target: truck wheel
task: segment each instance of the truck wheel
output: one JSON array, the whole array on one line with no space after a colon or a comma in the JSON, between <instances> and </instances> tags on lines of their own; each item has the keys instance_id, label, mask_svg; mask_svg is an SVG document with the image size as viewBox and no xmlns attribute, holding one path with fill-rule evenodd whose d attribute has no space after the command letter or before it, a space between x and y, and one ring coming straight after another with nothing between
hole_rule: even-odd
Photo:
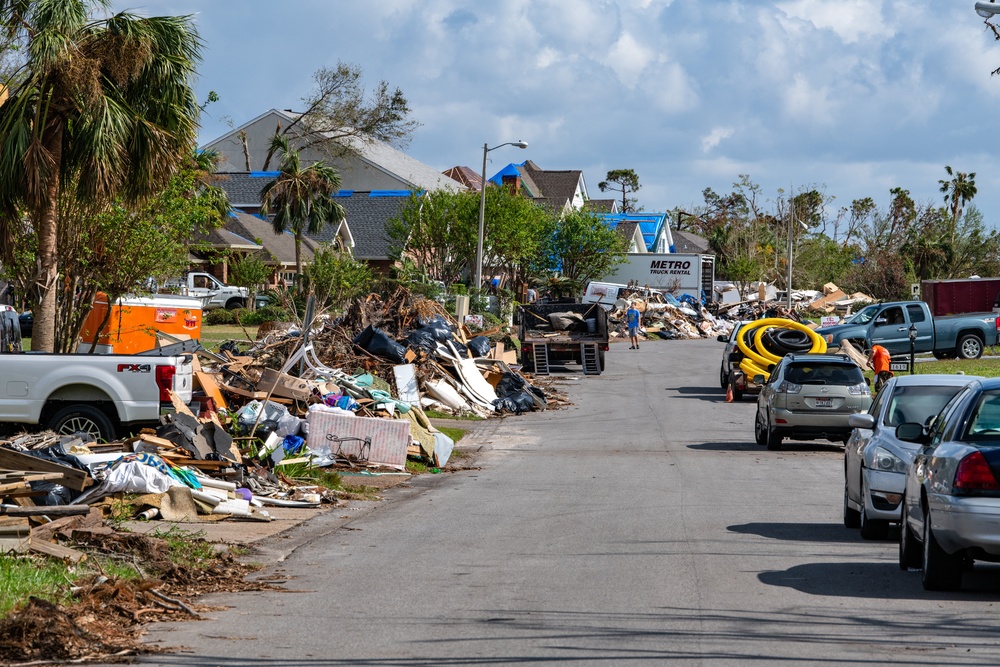
<instances>
[{"instance_id":1,"label":"truck wheel","mask_svg":"<svg viewBox=\"0 0 1000 667\"><path fill-rule=\"evenodd\" d=\"M228 300L225 306L226 310L234 310L240 308L244 308L245 304L243 300L239 298L235 297Z\"/></svg>"},{"instance_id":2,"label":"truck wheel","mask_svg":"<svg viewBox=\"0 0 1000 667\"><path fill-rule=\"evenodd\" d=\"M958 357L962 359L977 359L983 354L983 344L979 337L973 334L968 334L960 337L956 350Z\"/></svg>"},{"instance_id":3,"label":"truck wheel","mask_svg":"<svg viewBox=\"0 0 1000 667\"><path fill-rule=\"evenodd\" d=\"M942 360L951 359L955 357L954 351L940 351L936 350L932 352L935 359Z\"/></svg>"},{"instance_id":4,"label":"truck wheel","mask_svg":"<svg viewBox=\"0 0 1000 667\"><path fill-rule=\"evenodd\" d=\"M48 423L48 427L59 435L71 435L77 433L85 433L96 441L110 442L115 439L115 429L113 424L106 414L97 408L86 404L69 405L55 413Z\"/></svg>"},{"instance_id":5,"label":"truck wheel","mask_svg":"<svg viewBox=\"0 0 1000 667\"><path fill-rule=\"evenodd\" d=\"M720 384L722 389L726 389L729 384L729 375L726 373L724 364L720 368Z\"/></svg>"},{"instance_id":6,"label":"truck wheel","mask_svg":"<svg viewBox=\"0 0 1000 667\"><path fill-rule=\"evenodd\" d=\"M598 354L598 358L600 370L602 373L606 369L605 362L605 351L601 350Z\"/></svg>"}]
</instances>

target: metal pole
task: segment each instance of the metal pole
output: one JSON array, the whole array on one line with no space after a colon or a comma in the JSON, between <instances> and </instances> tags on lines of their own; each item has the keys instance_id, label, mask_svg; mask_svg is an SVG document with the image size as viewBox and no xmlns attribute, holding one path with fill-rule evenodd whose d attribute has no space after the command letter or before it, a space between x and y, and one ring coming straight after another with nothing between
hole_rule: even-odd
<instances>
[{"instance_id":1,"label":"metal pole","mask_svg":"<svg viewBox=\"0 0 1000 667\"><path fill-rule=\"evenodd\" d=\"M483 160L481 180L481 191L477 246L475 284L478 290L482 290L483 249L484 237L484 222L486 190L486 169L488 148L488 144L484 143L483 152Z\"/></svg>"},{"instance_id":2,"label":"metal pole","mask_svg":"<svg viewBox=\"0 0 1000 667\"><path fill-rule=\"evenodd\" d=\"M792 238L793 229L792 222L792 218L790 215L788 227L788 270L786 287L787 289L787 307L789 311L791 311L792 305L791 283L792 277L792 257L793 253Z\"/></svg>"},{"instance_id":3,"label":"metal pole","mask_svg":"<svg viewBox=\"0 0 1000 667\"><path fill-rule=\"evenodd\" d=\"M914 374L915 358L915 338L912 334L909 339L910 347L910 356L909 373L910 375Z\"/></svg>"}]
</instances>

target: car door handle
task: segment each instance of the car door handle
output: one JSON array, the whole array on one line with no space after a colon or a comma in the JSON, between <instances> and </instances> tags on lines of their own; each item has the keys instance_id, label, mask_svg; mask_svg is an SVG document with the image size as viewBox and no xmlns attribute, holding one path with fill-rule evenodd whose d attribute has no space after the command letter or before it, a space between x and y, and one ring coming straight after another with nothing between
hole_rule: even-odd
<instances>
[{"instance_id":1,"label":"car door handle","mask_svg":"<svg viewBox=\"0 0 1000 667\"><path fill-rule=\"evenodd\" d=\"M904 331L907 331L908 329L904 327L901 327L896 330L902 332Z\"/></svg>"}]
</instances>

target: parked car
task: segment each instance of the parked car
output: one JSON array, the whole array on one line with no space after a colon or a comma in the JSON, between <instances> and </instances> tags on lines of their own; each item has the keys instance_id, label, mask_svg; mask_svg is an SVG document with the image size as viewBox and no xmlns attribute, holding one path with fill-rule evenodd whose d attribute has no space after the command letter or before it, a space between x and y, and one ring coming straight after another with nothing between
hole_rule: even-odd
<instances>
[{"instance_id":1,"label":"parked car","mask_svg":"<svg viewBox=\"0 0 1000 667\"><path fill-rule=\"evenodd\" d=\"M932 422L929 428L917 422L906 422L896 427L897 438L922 445L907 470L903 503L899 558L900 568L923 567L922 583L925 590L956 590L961 587L965 566L975 560L1000 562L1000 411L1000 378L973 381L958 393Z\"/></svg>"},{"instance_id":2,"label":"parked car","mask_svg":"<svg viewBox=\"0 0 1000 667\"><path fill-rule=\"evenodd\" d=\"M20 330L22 338L29 338L32 336L33 328L33 315L31 311L22 312L18 317Z\"/></svg>"},{"instance_id":3,"label":"parked car","mask_svg":"<svg viewBox=\"0 0 1000 667\"><path fill-rule=\"evenodd\" d=\"M959 357L965 359L979 359L987 345L997 345L1000 329L1000 316L991 312L976 313L933 318L927 304L922 301L907 301L869 305L842 324L818 329L817 333L825 338L828 344L838 344L844 340L856 342L869 349L874 343L883 346L892 354L905 354L910 352L909 328L915 328L914 352L932 352L936 358Z\"/></svg>"},{"instance_id":4,"label":"parked car","mask_svg":"<svg viewBox=\"0 0 1000 667\"><path fill-rule=\"evenodd\" d=\"M724 348L720 371L720 387L725 390L732 384L733 398L737 401L741 400L745 394L758 395L762 385L753 383L752 378L747 378L745 373L740 369L737 358L743 358L737 347L737 338L747 321L742 321L736 323L729 336L722 334L717 337L717 341L726 343Z\"/></svg>"},{"instance_id":5,"label":"parked car","mask_svg":"<svg viewBox=\"0 0 1000 667\"><path fill-rule=\"evenodd\" d=\"M864 539L886 539L890 523L899 523L906 470L919 448L917 444L897 439L895 431L898 425L905 422L926 423L940 412L943 406L971 381L979 378L961 375L909 375L892 377L875 398L867 413L851 415L847 421L855 428L845 448L844 525L849 528L859 528Z\"/></svg>"},{"instance_id":6,"label":"parked car","mask_svg":"<svg viewBox=\"0 0 1000 667\"><path fill-rule=\"evenodd\" d=\"M780 450L783 439L810 440L820 438L846 443L853 428L849 423L850 416L868 409L871 403L871 393L860 368L847 355L809 354L788 354L775 366L758 397L754 431L757 444L772 450ZM757 376L754 381L760 383L764 381L763 376Z\"/></svg>"}]
</instances>

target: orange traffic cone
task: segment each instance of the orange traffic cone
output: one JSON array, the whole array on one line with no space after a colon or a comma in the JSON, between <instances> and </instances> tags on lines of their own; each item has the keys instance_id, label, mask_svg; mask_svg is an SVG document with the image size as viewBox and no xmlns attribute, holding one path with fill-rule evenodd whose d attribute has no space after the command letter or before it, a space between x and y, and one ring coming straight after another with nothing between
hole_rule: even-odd
<instances>
[{"instance_id":1,"label":"orange traffic cone","mask_svg":"<svg viewBox=\"0 0 1000 667\"><path fill-rule=\"evenodd\" d=\"M727 386L725 402L730 403L734 401L734 398L732 384L728 384Z\"/></svg>"}]
</instances>

